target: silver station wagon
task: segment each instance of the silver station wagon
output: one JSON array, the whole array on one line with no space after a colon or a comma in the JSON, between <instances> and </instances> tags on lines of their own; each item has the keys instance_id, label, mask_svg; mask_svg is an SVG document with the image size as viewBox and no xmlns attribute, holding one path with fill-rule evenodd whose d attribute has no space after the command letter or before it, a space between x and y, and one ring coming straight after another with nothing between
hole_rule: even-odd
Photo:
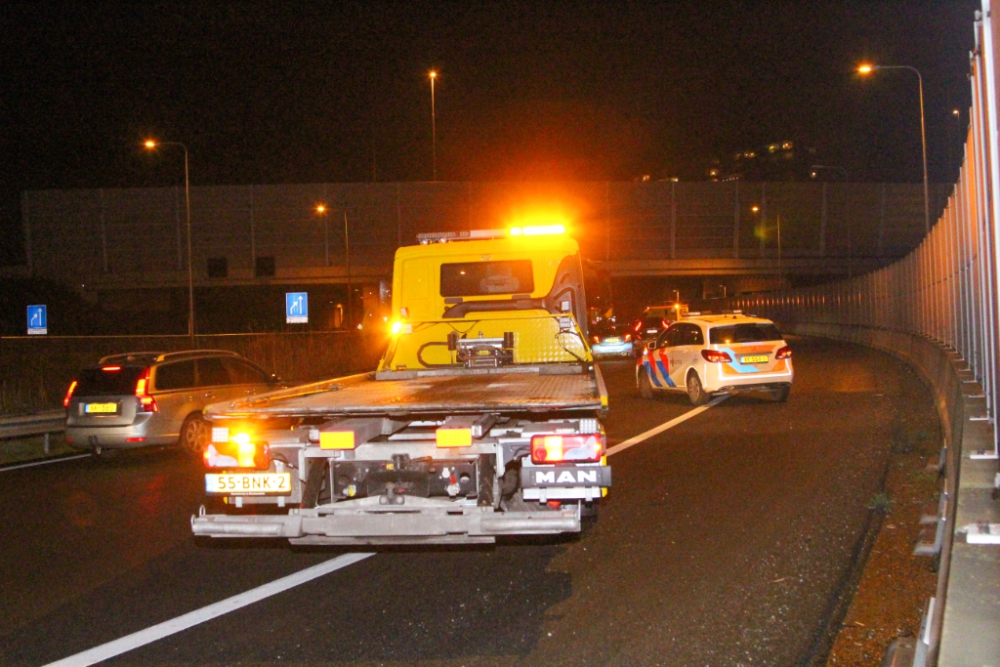
<instances>
[{"instance_id":1,"label":"silver station wagon","mask_svg":"<svg viewBox=\"0 0 1000 667\"><path fill-rule=\"evenodd\" d=\"M143 352L114 355L102 358L97 365L85 368L69 387L64 403L67 410L66 441L77 448L88 449L98 456L112 450L177 444L194 455L200 455L204 444L208 442L208 427L202 416L205 406L278 388L280 380L236 353L223 350L192 350L175 352Z\"/></svg>"}]
</instances>

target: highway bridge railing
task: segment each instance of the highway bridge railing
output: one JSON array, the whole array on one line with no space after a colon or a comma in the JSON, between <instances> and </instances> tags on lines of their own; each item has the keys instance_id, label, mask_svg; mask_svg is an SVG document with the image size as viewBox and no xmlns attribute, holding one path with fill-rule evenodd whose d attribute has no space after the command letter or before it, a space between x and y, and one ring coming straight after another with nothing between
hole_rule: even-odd
<instances>
[{"instance_id":1,"label":"highway bridge railing","mask_svg":"<svg viewBox=\"0 0 1000 667\"><path fill-rule=\"evenodd\" d=\"M770 317L790 331L849 340L890 351L914 365L934 388L945 440L940 509L934 523L934 534L916 548L939 559L937 591L927 603L920 634L911 643L910 655L892 657L894 666L910 662L914 667L1000 664L1000 485L998 413L1000 406L1000 210L1000 162L996 35L1000 33L1000 13L989 13L989 0L985 0L975 27L977 47L971 56L972 105L963 167L943 214L916 249L899 261L868 274L828 285L727 299L725 306Z\"/></svg>"}]
</instances>

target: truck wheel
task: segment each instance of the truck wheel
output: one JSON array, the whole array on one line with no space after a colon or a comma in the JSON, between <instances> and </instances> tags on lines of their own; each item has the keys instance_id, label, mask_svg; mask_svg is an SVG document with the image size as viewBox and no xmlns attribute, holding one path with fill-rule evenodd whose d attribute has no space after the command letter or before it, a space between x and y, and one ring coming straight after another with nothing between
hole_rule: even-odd
<instances>
[{"instance_id":1,"label":"truck wheel","mask_svg":"<svg viewBox=\"0 0 1000 667\"><path fill-rule=\"evenodd\" d=\"M791 387L787 384L782 386L778 387L771 390L772 401L781 403L785 402L789 396Z\"/></svg>"},{"instance_id":2,"label":"truck wheel","mask_svg":"<svg viewBox=\"0 0 1000 667\"><path fill-rule=\"evenodd\" d=\"M653 398L653 388L647 372L644 368L639 371L639 376L637 381L639 394L642 398L647 399Z\"/></svg>"},{"instance_id":3,"label":"truck wheel","mask_svg":"<svg viewBox=\"0 0 1000 667\"><path fill-rule=\"evenodd\" d=\"M208 441L209 432L207 423L202 417L201 412L196 412L187 416L182 425L178 444L184 452L194 457L202 457L204 448Z\"/></svg>"},{"instance_id":4,"label":"truck wheel","mask_svg":"<svg viewBox=\"0 0 1000 667\"><path fill-rule=\"evenodd\" d=\"M699 377L696 372L690 372L687 378L687 394L692 405L697 406L703 405L709 400L710 396L704 389Z\"/></svg>"}]
</instances>

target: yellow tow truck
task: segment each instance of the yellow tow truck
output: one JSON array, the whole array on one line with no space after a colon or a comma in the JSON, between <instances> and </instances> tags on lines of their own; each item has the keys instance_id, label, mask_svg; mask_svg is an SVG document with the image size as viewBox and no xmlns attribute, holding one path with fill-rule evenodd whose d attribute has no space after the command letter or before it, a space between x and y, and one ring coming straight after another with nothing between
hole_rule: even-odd
<instances>
[{"instance_id":1,"label":"yellow tow truck","mask_svg":"<svg viewBox=\"0 0 1000 667\"><path fill-rule=\"evenodd\" d=\"M391 340L377 370L211 406L205 411L213 436L205 448L206 494L223 499L221 513L208 513L204 507L191 519L194 535L236 538L282 537L295 544L331 545L494 542L500 536L579 532L582 518L596 514L598 504L612 483L602 419L608 408L607 390L587 344L585 295L579 247L560 225L421 235L418 245L399 248L394 262Z\"/></svg>"}]
</instances>

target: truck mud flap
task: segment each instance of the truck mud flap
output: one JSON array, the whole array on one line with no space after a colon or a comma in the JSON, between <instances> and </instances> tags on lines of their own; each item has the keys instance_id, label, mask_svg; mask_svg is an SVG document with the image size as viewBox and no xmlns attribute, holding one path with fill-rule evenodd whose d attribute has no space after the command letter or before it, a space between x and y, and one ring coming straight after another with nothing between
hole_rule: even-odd
<instances>
[{"instance_id":1,"label":"truck mud flap","mask_svg":"<svg viewBox=\"0 0 1000 667\"><path fill-rule=\"evenodd\" d=\"M581 524L578 509L518 512L494 512L482 507L465 508L460 512L426 508L397 511L375 510L307 511L297 515L242 516L206 515L192 517L192 530L195 535L224 538L253 537L285 538L294 544L331 545L364 544L434 544L491 543L499 536L560 534L580 532Z\"/></svg>"}]
</instances>

